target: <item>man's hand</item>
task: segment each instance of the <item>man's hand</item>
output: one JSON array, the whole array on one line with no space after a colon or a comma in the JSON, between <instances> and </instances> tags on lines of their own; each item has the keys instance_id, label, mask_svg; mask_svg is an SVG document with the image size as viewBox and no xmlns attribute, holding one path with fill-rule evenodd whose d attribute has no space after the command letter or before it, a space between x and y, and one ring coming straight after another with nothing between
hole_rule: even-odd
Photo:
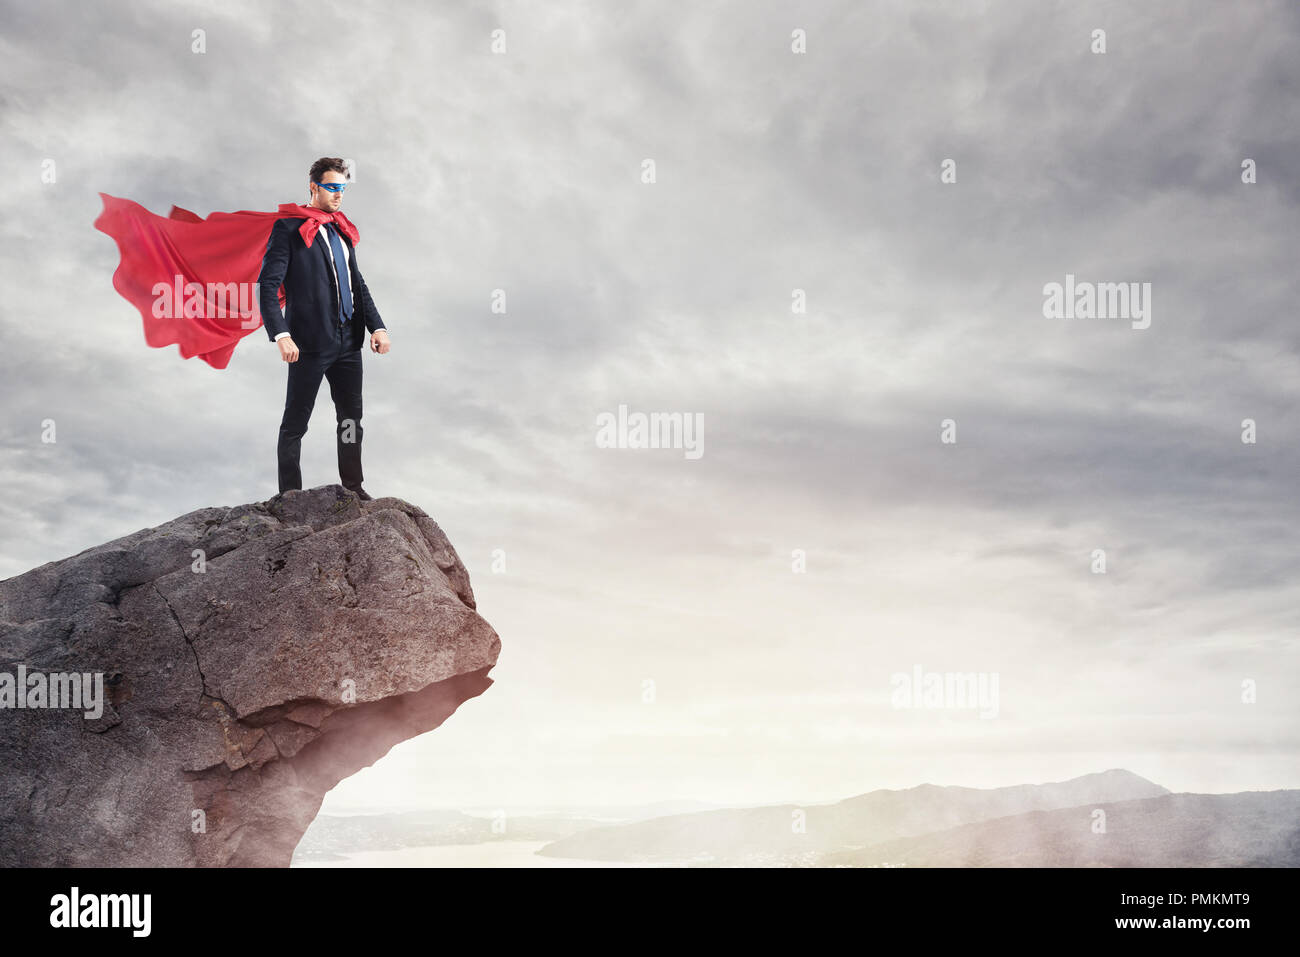
<instances>
[{"instance_id":1,"label":"man's hand","mask_svg":"<svg viewBox=\"0 0 1300 957\"><path fill-rule=\"evenodd\" d=\"M291 336L284 336L276 341L283 361L291 363L297 361L299 357L299 350Z\"/></svg>"},{"instance_id":2,"label":"man's hand","mask_svg":"<svg viewBox=\"0 0 1300 957\"><path fill-rule=\"evenodd\" d=\"M381 354L386 354L390 349L390 341L386 331L381 328L372 333L370 339L370 344L372 351Z\"/></svg>"}]
</instances>

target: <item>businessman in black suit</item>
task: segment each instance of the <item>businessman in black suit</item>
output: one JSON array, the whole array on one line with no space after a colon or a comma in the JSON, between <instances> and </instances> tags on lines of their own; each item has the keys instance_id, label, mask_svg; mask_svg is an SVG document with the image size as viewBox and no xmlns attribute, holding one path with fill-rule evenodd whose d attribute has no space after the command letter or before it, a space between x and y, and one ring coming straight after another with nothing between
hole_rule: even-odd
<instances>
[{"instance_id":1,"label":"businessman in black suit","mask_svg":"<svg viewBox=\"0 0 1300 957\"><path fill-rule=\"evenodd\" d=\"M306 217L283 216L274 221L258 280L260 309L265 329L289 367L285 407L280 427L277 450L279 490L301 489L300 448L323 376L328 379L336 413L338 466L342 484L364 500L372 499L362 487L361 445L362 385L361 345L369 329L371 350L380 355L390 351L388 334L360 272L351 240L334 222L322 223L308 249L298 229ZM310 206L331 213L339 211L349 169L341 158L318 159L309 170ZM283 282L286 308L281 315L277 292Z\"/></svg>"}]
</instances>

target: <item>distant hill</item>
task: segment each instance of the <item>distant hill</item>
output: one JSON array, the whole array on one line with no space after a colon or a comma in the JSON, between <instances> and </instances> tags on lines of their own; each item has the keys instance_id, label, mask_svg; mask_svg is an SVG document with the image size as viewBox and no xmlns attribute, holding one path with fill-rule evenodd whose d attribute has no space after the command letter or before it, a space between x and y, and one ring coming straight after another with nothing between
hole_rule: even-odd
<instances>
[{"instance_id":1,"label":"distant hill","mask_svg":"<svg viewBox=\"0 0 1300 957\"><path fill-rule=\"evenodd\" d=\"M1117 769L1056 783L987 789L925 785L903 790L878 790L826 805L783 805L671 815L634 823L590 828L552 842L537 853L550 856L629 862L682 862L735 865L816 864L832 853L863 849L898 838L912 837L976 822L1039 811L1148 798L1169 794L1168 790L1127 771ZM793 828L799 813L803 814L804 830Z\"/></svg>"},{"instance_id":2,"label":"distant hill","mask_svg":"<svg viewBox=\"0 0 1300 957\"><path fill-rule=\"evenodd\" d=\"M1037 811L964 825L935 833L884 842L862 850L835 852L821 856L815 863L826 866L1011 867L1300 867L1300 790L1226 794L1171 794L1140 800L1090 803L1062 810ZM1105 811L1105 834L1092 832L1093 812L1097 807Z\"/></svg>"}]
</instances>

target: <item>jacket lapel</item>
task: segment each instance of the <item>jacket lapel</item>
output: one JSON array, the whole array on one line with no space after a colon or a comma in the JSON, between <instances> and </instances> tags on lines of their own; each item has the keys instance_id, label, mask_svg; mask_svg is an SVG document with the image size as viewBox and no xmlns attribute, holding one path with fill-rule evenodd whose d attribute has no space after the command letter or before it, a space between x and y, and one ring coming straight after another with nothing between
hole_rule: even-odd
<instances>
[{"instance_id":1,"label":"jacket lapel","mask_svg":"<svg viewBox=\"0 0 1300 957\"><path fill-rule=\"evenodd\" d=\"M330 253L325 247L329 242L329 235L325 230L323 224L316 233L313 243L313 247L319 247L319 254L321 258L332 289L338 296L337 281L337 276Z\"/></svg>"}]
</instances>

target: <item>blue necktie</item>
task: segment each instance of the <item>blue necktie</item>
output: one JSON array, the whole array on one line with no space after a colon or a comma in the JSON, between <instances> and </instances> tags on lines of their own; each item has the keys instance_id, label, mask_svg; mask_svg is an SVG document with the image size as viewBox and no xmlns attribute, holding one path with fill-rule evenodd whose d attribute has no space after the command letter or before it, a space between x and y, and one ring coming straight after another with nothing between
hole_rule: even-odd
<instances>
[{"instance_id":1,"label":"blue necktie","mask_svg":"<svg viewBox=\"0 0 1300 957\"><path fill-rule=\"evenodd\" d=\"M334 230L327 225L322 225L328 234L333 255L333 261L338 281L341 305L341 314L340 322L345 323L351 319L353 314L353 305L349 280L346 270L343 248L340 240Z\"/></svg>"}]
</instances>

